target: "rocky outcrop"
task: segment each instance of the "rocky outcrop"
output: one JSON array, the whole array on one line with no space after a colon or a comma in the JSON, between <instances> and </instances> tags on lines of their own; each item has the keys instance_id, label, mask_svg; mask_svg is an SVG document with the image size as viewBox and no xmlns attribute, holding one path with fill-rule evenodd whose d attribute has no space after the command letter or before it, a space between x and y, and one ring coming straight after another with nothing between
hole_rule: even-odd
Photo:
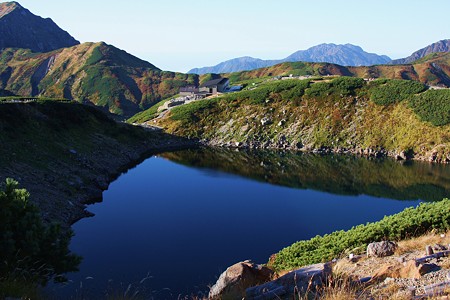
<instances>
[{"instance_id":1,"label":"rocky outcrop","mask_svg":"<svg viewBox=\"0 0 450 300\"><path fill-rule=\"evenodd\" d=\"M397 249L397 245L395 242L387 241L380 241L382 242L378 242L370 243L367 247L367 256L370 257L384 257L393 255L396 249Z\"/></svg>"},{"instance_id":2,"label":"rocky outcrop","mask_svg":"<svg viewBox=\"0 0 450 300\"><path fill-rule=\"evenodd\" d=\"M311 292L315 291L317 287L323 284L332 273L331 266L329 263L310 265L291 272L275 280L256 287L248 288L246 291L246 295L245 299L262 300L279 299L286 295L290 296L302 294L306 292Z\"/></svg>"},{"instance_id":3,"label":"rocky outcrop","mask_svg":"<svg viewBox=\"0 0 450 300\"><path fill-rule=\"evenodd\" d=\"M9 48L21 48L30 49L35 52L47 52L66 47L70 47L79 44L70 34L63 30L49 18L45 19L33 14L16 2L6 2L0 4L0 49Z\"/></svg>"},{"instance_id":4,"label":"rocky outcrop","mask_svg":"<svg viewBox=\"0 0 450 300\"><path fill-rule=\"evenodd\" d=\"M270 280L273 275L273 271L264 266L255 264L248 260L246 261L237 263L225 270L220 276L215 285L211 287L209 294L209 299L240 299L244 297L246 288L261 284Z\"/></svg>"}]
</instances>

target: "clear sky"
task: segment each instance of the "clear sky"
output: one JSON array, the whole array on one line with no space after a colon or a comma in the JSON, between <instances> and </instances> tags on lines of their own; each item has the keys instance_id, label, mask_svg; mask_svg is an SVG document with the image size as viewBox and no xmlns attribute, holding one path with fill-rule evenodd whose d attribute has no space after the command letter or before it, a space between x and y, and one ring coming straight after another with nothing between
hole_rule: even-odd
<instances>
[{"instance_id":1,"label":"clear sky","mask_svg":"<svg viewBox=\"0 0 450 300\"><path fill-rule=\"evenodd\" d=\"M131 0L125 1L107 0L19 0L22 6L43 17L50 17L61 27L81 42L93 42L104 41L152 63L161 69L185 72L192 68L213 65L225 60L242 56L250 56L265 59L281 59L298 50L302 50L321 43L353 44L361 46L365 51L387 55L393 58L404 57L419 49L439 40L450 38L450 27L449 22L450 0L370 0L321 0L230 0L226 1L206 0Z\"/></svg>"}]
</instances>

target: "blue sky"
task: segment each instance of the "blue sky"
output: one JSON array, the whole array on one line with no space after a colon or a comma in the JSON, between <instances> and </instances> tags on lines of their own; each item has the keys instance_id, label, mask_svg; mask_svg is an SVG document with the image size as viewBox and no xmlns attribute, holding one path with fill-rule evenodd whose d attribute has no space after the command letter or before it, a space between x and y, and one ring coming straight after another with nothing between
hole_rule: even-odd
<instances>
[{"instance_id":1,"label":"blue sky","mask_svg":"<svg viewBox=\"0 0 450 300\"><path fill-rule=\"evenodd\" d=\"M126 1L86 0L69 1L65 0L18 0L22 5L38 15L51 18L60 26L81 42L89 42L104 41L148 61L165 70L185 72L194 67L213 65L225 60L242 56L251 56L266 59L274 59L283 58L296 51L308 48L321 43L352 44L358 45L368 52L387 55L393 58L404 57L425 46L442 39L450 38L450 26L448 22L448 13L450 9L450 0L431 0L427 1L411 0L381 0L375 1L353 0L342 1L330 0L315 1L291 0L230 0L226 1L206 0L185 1L177 0L130 0Z\"/></svg>"}]
</instances>

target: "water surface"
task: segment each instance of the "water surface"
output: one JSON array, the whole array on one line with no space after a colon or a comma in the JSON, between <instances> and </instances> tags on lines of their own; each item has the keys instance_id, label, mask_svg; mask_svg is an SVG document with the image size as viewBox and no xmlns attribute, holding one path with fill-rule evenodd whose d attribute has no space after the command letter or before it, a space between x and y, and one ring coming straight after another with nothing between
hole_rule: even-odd
<instances>
[{"instance_id":1,"label":"water surface","mask_svg":"<svg viewBox=\"0 0 450 300\"><path fill-rule=\"evenodd\" d=\"M450 170L448 166L414 163L403 164L390 160L371 160L346 156L319 156L285 152L240 152L220 150L199 149L168 153L148 159L116 180L103 195L103 201L88 208L97 216L76 223L73 227L76 234L72 241L71 250L84 257L79 273L69 275L72 282L66 288L57 288L57 293L66 297L102 298L109 293L139 293L153 299L171 299L206 291L209 284L213 284L222 271L234 263L247 259L260 263L266 263L270 255L299 240L377 220L424 201L438 200L450 194Z\"/></svg>"}]
</instances>

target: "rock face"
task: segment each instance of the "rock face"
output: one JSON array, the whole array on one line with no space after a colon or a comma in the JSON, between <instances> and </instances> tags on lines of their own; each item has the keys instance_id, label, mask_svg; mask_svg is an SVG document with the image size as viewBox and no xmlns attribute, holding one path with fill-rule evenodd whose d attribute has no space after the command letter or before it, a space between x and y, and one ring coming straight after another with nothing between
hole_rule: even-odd
<instances>
[{"instance_id":1,"label":"rock face","mask_svg":"<svg viewBox=\"0 0 450 300\"><path fill-rule=\"evenodd\" d=\"M389 256L393 255L398 245L394 242L388 241L383 241L381 242L377 242L369 244L367 248L367 256L370 257L382 257Z\"/></svg>"},{"instance_id":2,"label":"rock face","mask_svg":"<svg viewBox=\"0 0 450 300\"><path fill-rule=\"evenodd\" d=\"M329 263L317 264L308 266L291 272L273 281L254 287L248 288L246 291L246 295L245 299L261 300L278 299L284 299L282 295L291 295L301 293L308 291L314 291L318 286L322 285L331 274L331 267Z\"/></svg>"},{"instance_id":3,"label":"rock face","mask_svg":"<svg viewBox=\"0 0 450 300\"><path fill-rule=\"evenodd\" d=\"M33 14L28 10L24 8L17 2L0 3L0 49L9 48L21 48L30 49L35 52L47 52L66 47L71 47L80 43L59 27L49 18L45 19Z\"/></svg>"},{"instance_id":4,"label":"rock face","mask_svg":"<svg viewBox=\"0 0 450 300\"><path fill-rule=\"evenodd\" d=\"M255 264L248 260L243 262L240 262L230 267L224 272L220 276L215 285L211 287L209 294L209 299L242 299L245 295L245 289L249 287L264 283L270 280L273 274L273 271L261 265Z\"/></svg>"},{"instance_id":5,"label":"rock face","mask_svg":"<svg viewBox=\"0 0 450 300\"><path fill-rule=\"evenodd\" d=\"M442 40L432 44L415 52L408 57L401 59L397 59L392 61L391 64L407 64L413 62L426 56L432 53L443 52L450 52L450 39L445 39L447 40Z\"/></svg>"}]
</instances>

